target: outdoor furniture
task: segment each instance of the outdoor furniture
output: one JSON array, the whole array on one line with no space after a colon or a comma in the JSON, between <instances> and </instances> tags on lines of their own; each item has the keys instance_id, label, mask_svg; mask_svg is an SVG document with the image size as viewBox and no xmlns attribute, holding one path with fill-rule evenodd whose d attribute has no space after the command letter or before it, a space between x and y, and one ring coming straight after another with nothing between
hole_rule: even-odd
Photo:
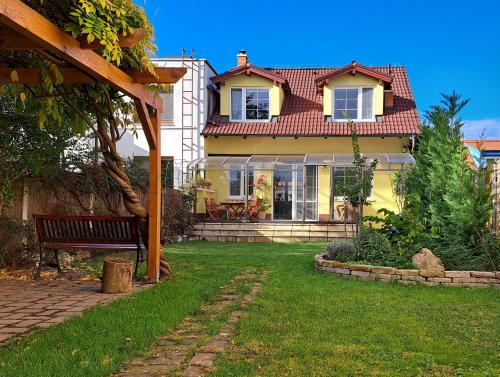
<instances>
[{"instance_id":1,"label":"outdoor furniture","mask_svg":"<svg viewBox=\"0 0 500 377\"><path fill-rule=\"evenodd\" d=\"M356 214L354 208L351 203L345 203L336 206L337 215L339 220L345 221L348 223L355 223L357 219L357 212Z\"/></svg>"},{"instance_id":2,"label":"outdoor furniture","mask_svg":"<svg viewBox=\"0 0 500 377\"><path fill-rule=\"evenodd\" d=\"M94 216L71 216L49 215L34 215L37 235L39 240L40 259L36 275L36 279L40 277L43 260L43 249L54 251L58 272L62 272L59 260L59 250L65 250L123 251L136 251L137 255L134 276L136 276L139 262L142 261L142 252L145 248L140 239L138 220L134 217Z\"/></svg>"},{"instance_id":3,"label":"outdoor furniture","mask_svg":"<svg viewBox=\"0 0 500 377\"><path fill-rule=\"evenodd\" d=\"M221 217L222 214L225 210L225 208L221 208L213 199L211 200L207 198L204 198L206 210L206 214L208 218L216 221L220 220L222 216Z\"/></svg>"},{"instance_id":4,"label":"outdoor furniture","mask_svg":"<svg viewBox=\"0 0 500 377\"><path fill-rule=\"evenodd\" d=\"M254 200L250 202L249 201L248 214L248 220L255 220L258 216L258 214L262 207L262 202L260 198L258 198Z\"/></svg>"},{"instance_id":5,"label":"outdoor furniture","mask_svg":"<svg viewBox=\"0 0 500 377\"><path fill-rule=\"evenodd\" d=\"M228 218L233 219L240 219L244 218L245 206L245 202L243 201L232 201L228 202L222 202L221 204L225 206L228 210Z\"/></svg>"}]
</instances>

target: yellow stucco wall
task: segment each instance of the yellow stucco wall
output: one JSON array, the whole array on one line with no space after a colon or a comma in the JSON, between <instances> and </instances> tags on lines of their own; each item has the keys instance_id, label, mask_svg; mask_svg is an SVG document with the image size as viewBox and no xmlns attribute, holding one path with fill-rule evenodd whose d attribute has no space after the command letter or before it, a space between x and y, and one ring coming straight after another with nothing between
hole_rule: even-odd
<instances>
[{"instance_id":1,"label":"yellow stucco wall","mask_svg":"<svg viewBox=\"0 0 500 377\"><path fill-rule=\"evenodd\" d=\"M284 93L280 85L274 85L272 80L255 75L249 75L244 74L230 78L225 81L224 85L221 84L220 89L220 111L221 115L230 115L230 98L231 88L267 88L271 89L270 98L270 103L271 115L279 115L280 113L282 103L284 99Z\"/></svg>"},{"instance_id":2,"label":"yellow stucco wall","mask_svg":"<svg viewBox=\"0 0 500 377\"><path fill-rule=\"evenodd\" d=\"M374 88L374 107L375 115L382 115L384 108L383 100L384 98L384 86L375 79L359 73L353 76L349 73L328 80L328 85L325 85L323 95L324 115L332 116L332 95L334 87L357 87L362 86Z\"/></svg>"},{"instance_id":3,"label":"yellow stucco wall","mask_svg":"<svg viewBox=\"0 0 500 377\"><path fill-rule=\"evenodd\" d=\"M332 137L325 139L321 137L300 137L296 139L292 137L278 137L274 139L271 137L254 137L250 136L245 139L242 137L226 137L222 136L216 137L210 136L205 139L205 150L207 155L212 154L220 154L224 155L241 154L247 155L256 154L289 154L322 153L352 153L351 137ZM376 137L359 137L360 148L363 153L398 153L402 151L403 147L408 144L408 138L388 137L384 138Z\"/></svg>"},{"instance_id":4,"label":"yellow stucco wall","mask_svg":"<svg viewBox=\"0 0 500 377\"><path fill-rule=\"evenodd\" d=\"M351 139L347 137L331 138L300 138L296 139L287 137L273 139L272 137L225 137L219 136L218 138L208 137L205 141L206 154L240 155L263 154L294 154L317 153L352 153ZM378 209L385 208L397 210L392 191L391 180L394 172L376 171L373 183L374 187L371 205L365 207L365 215L374 215ZM408 144L408 138L389 137L384 139L377 137L359 137L361 151L365 153L397 153L402 152L404 146ZM318 211L322 219L330 215L330 191L331 171L330 167L318 166ZM228 171L208 171L205 176L213 183L212 187L215 191L215 198L219 202L228 200ZM266 175L271 183L272 172L255 171L255 181L262 174ZM333 203L334 208L342 202ZM380 170L388 166L379 165Z\"/></svg>"}]
</instances>

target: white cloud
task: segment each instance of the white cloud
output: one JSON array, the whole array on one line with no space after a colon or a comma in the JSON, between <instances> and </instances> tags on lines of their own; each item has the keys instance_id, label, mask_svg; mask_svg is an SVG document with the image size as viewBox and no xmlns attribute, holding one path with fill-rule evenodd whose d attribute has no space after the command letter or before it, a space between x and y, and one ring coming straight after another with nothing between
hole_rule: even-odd
<instances>
[{"instance_id":1,"label":"white cloud","mask_svg":"<svg viewBox=\"0 0 500 377\"><path fill-rule=\"evenodd\" d=\"M463 127L464 137L466 139L479 139L484 130L484 137L490 139L494 138L499 139L500 137L500 119L485 119L481 120L464 120L465 123Z\"/></svg>"}]
</instances>

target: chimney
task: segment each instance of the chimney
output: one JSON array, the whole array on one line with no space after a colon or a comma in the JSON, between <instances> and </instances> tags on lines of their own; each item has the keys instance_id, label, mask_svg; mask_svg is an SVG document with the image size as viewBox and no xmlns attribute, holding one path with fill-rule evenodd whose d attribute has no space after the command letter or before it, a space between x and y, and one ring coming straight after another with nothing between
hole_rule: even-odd
<instances>
[{"instance_id":1,"label":"chimney","mask_svg":"<svg viewBox=\"0 0 500 377\"><path fill-rule=\"evenodd\" d=\"M248 62L248 57L245 50L240 50L239 54L237 56L237 67L245 66Z\"/></svg>"}]
</instances>

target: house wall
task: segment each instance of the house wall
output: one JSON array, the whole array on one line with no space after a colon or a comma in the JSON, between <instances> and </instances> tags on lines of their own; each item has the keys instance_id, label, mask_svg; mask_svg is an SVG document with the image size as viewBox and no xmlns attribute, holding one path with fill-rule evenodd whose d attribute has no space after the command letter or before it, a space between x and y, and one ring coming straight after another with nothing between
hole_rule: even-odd
<instances>
[{"instance_id":1,"label":"house wall","mask_svg":"<svg viewBox=\"0 0 500 377\"><path fill-rule=\"evenodd\" d=\"M205 142L207 155L215 154L224 155L244 155L261 154L282 155L314 153L352 153L351 139L347 137L323 138L295 138L249 137L245 138L239 137L220 137L208 137ZM384 171L377 171L374 176L374 189L370 204L364 211L366 215L375 215L378 209L385 208L396 210L396 205L393 195L391 181L394 172ZM408 142L407 138L390 137L386 138L368 137L360 137L359 142L362 153L400 153ZM321 221L329 218L330 210L330 191L331 171L330 167L318 166L318 209ZM224 171L206 171L206 177L213 183L212 187L215 191L215 199L220 202L228 200L228 173ZM255 173L256 180L262 173L266 175L271 183L272 173L269 171ZM386 169L389 167L379 163L379 169ZM334 207L342 203L334 201Z\"/></svg>"},{"instance_id":2,"label":"house wall","mask_svg":"<svg viewBox=\"0 0 500 377\"><path fill-rule=\"evenodd\" d=\"M363 86L370 87L374 87L374 99L375 103L374 105L375 115L382 115L384 108L384 86L377 80L368 76L359 73L353 76L350 73L329 79L328 84L324 88L323 99L324 115L331 116L332 114L332 95L334 88L355 86L356 87Z\"/></svg>"},{"instance_id":3,"label":"house wall","mask_svg":"<svg viewBox=\"0 0 500 377\"><path fill-rule=\"evenodd\" d=\"M252 88L258 87L259 88L267 88L271 89L270 101L271 115L279 115L284 96L283 89L278 85L274 85L272 80L255 75L248 76L243 74L244 75L239 75L226 80L223 85L220 86L220 111L221 115L230 115L230 98L231 88L249 87Z\"/></svg>"}]
</instances>

